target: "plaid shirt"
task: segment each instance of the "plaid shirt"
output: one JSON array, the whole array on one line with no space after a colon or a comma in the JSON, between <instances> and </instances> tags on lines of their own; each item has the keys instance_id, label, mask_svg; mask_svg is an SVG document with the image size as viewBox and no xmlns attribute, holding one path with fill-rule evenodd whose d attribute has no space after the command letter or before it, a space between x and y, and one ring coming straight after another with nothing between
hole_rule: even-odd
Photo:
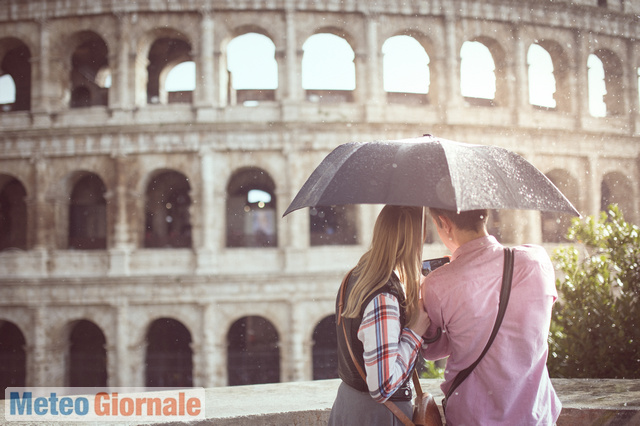
<instances>
[{"instance_id":1,"label":"plaid shirt","mask_svg":"<svg viewBox=\"0 0 640 426\"><path fill-rule=\"evenodd\" d=\"M380 293L365 308L362 321L357 334L364 347L364 357L367 386L373 399L382 404L393 395L396 391L407 379L411 373L422 343L422 338L407 327L401 330L399 304L397 298L389 293Z\"/></svg>"}]
</instances>

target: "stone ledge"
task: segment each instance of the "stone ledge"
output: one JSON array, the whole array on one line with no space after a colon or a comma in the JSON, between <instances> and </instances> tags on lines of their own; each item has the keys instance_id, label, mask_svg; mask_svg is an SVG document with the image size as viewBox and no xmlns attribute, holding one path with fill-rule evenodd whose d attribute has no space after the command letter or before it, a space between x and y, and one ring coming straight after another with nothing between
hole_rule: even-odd
<instances>
[{"instance_id":1,"label":"stone ledge","mask_svg":"<svg viewBox=\"0 0 640 426\"><path fill-rule=\"evenodd\" d=\"M206 389L206 419L198 421L153 423L157 425L220 425L227 426L326 425L340 380L329 380L212 388ZM582 379L553 379L553 384L563 404L563 410L557 426L623 426L640 425L640 380ZM424 390L432 394L439 405L443 395L439 387L441 380L424 379L421 382ZM14 426L42 425L42 422L11 422ZM4 422L4 404L0 404L0 422ZM74 426L90 425L95 423L73 422ZM128 424L145 424L132 422Z\"/></svg>"}]
</instances>

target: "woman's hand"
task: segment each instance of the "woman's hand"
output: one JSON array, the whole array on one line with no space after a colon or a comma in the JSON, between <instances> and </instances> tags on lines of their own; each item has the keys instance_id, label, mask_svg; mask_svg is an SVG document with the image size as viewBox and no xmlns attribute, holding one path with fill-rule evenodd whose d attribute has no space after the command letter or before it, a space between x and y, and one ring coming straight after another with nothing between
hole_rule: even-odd
<instances>
[{"instance_id":1,"label":"woman's hand","mask_svg":"<svg viewBox=\"0 0 640 426\"><path fill-rule=\"evenodd\" d=\"M423 303L419 303L418 307L418 311L415 316L412 322L409 326L410 329L420 336L424 336L431 322L429 317L427 313L424 309Z\"/></svg>"}]
</instances>

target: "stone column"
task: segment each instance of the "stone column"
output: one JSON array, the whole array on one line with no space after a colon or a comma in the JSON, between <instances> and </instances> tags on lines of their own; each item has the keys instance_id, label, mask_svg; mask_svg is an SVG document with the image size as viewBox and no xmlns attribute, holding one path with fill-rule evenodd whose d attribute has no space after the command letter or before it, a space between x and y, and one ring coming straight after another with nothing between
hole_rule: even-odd
<instances>
[{"instance_id":1,"label":"stone column","mask_svg":"<svg viewBox=\"0 0 640 426\"><path fill-rule=\"evenodd\" d=\"M114 215L113 234L110 236L112 241L109 248L110 264L109 275L129 275L130 271L129 268L130 254L133 247L131 243L127 209L128 187L128 170L130 170L130 162L127 157L121 154L115 154L113 159L115 180L115 188L112 192L111 197L115 205L109 212Z\"/></svg>"},{"instance_id":2,"label":"stone column","mask_svg":"<svg viewBox=\"0 0 640 426\"><path fill-rule=\"evenodd\" d=\"M463 101L460 88L460 55L456 35L456 20L455 7L447 5L444 11L444 50L445 54L444 61L444 66L442 71L445 75L445 86L441 92L445 94L440 99L446 107L447 110L452 107L459 107L463 105ZM448 115L448 110L444 115Z\"/></svg>"},{"instance_id":3,"label":"stone column","mask_svg":"<svg viewBox=\"0 0 640 426\"><path fill-rule=\"evenodd\" d=\"M109 90L109 107L113 110L128 110L132 109L132 103L133 95L130 84L131 76L130 62L131 52L130 40L132 39L131 28L131 19L129 14L116 14L119 36L118 41L117 50L109 56L115 60L110 62L112 77L112 84Z\"/></svg>"},{"instance_id":4,"label":"stone column","mask_svg":"<svg viewBox=\"0 0 640 426\"><path fill-rule=\"evenodd\" d=\"M587 198L584 202L584 207L588 210L585 212L580 212L585 216L599 214L601 206L601 199L602 195L601 186L601 181L602 177L599 172L598 161L598 154L593 153L588 155L588 177L587 188L585 188L585 193L587 194Z\"/></svg>"},{"instance_id":5,"label":"stone column","mask_svg":"<svg viewBox=\"0 0 640 426\"><path fill-rule=\"evenodd\" d=\"M298 381L312 380L312 376L309 374L310 370L305 353L305 344L307 344L304 334L304 326L308 323L306 322L308 310L304 303L296 297L289 300L290 318L290 334L286 344L281 346L288 355L288 359L282 356L283 365L288 369L282 373L283 380Z\"/></svg>"},{"instance_id":6,"label":"stone column","mask_svg":"<svg viewBox=\"0 0 640 426\"><path fill-rule=\"evenodd\" d=\"M529 84L527 62L524 42L521 38L517 27L513 27L512 31L514 42L514 56L513 69L515 80L515 85L511 87L514 89L512 102L511 106L514 113L514 125L520 125L520 117L528 117L527 111L532 110L529 103L528 88Z\"/></svg>"},{"instance_id":7,"label":"stone column","mask_svg":"<svg viewBox=\"0 0 640 426\"><path fill-rule=\"evenodd\" d=\"M34 126L39 126L48 127L51 123L49 115L51 107L51 96L49 92L50 89L48 83L50 79L50 54L51 50L50 41L50 23L44 19L38 21L39 31L39 50L37 56L33 55L31 59L32 67L31 90L31 110L34 116Z\"/></svg>"},{"instance_id":8,"label":"stone column","mask_svg":"<svg viewBox=\"0 0 640 426\"><path fill-rule=\"evenodd\" d=\"M129 340L128 313L128 301L123 297L115 307L116 313L116 322L115 326L116 334L115 351L114 355L116 368L114 377L109 377L109 383L121 387L134 386L131 374L131 364L129 356Z\"/></svg>"},{"instance_id":9,"label":"stone column","mask_svg":"<svg viewBox=\"0 0 640 426\"><path fill-rule=\"evenodd\" d=\"M572 105L572 110L576 119L575 124L576 129L582 129L583 115L589 113L588 107L589 103L587 56L585 52L587 48L586 43L578 31L574 31L574 42L576 47L573 52L572 70L570 80L570 94Z\"/></svg>"},{"instance_id":10,"label":"stone column","mask_svg":"<svg viewBox=\"0 0 640 426\"><path fill-rule=\"evenodd\" d=\"M31 334L32 338L28 340L27 349L26 386L30 387L34 387L52 385L46 381L47 370L50 366L47 351L47 344L44 313L46 307L42 306L34 306L29 308L31 315L32 329Z\"/></svg>"},{"instance_id":11,"label":"stone column","mask_svg":"<svg viewBox=\"0 0 640 426\"><path fill-rule=\"evenodd\" d=\"M377 15L370 14L366 16L367 58L367 72L366 76L368 77L366 98L360 100L364 103L368 121L383 121L384 116L385 94L383 87L383 71L382 56L378 40L378 26Z\"/></svg>"},{"instance_id":12,"label":"stone column","mask_svg":"<svg viewBox=\"0 0 640 426\"><path fill-rule=\"evenodd\" d=\"M202 386L206 388L213 387L222 385L216 379L216 354L215 333L217 329L215 319L214 305L210 304L206 304L202 306L202 341L200 358L201 362L198 372L200 378L198 386Z\"/></svg>"},{"instance_id":13,"label":"stone column","mask_svg":"<svg viewBox=\"0 0 640 426\"><path fill-rule=\"evenodd\" d=\"M220 219L221 216L216 215L216 206L215 187L216 179L214 159L214 154L209 146L202 146L199 152L201 167L201 193L202 201L199 206L200 224L200 228L193 231L201 236L201 240L197 248L197 273L206 273L215 271L216 267L216 261L215 257L218 246L219 233L215 231L220 228L216 222L216 218Z\"/></svg>"},{"instance_id":14,"label":"stone column","mask_svg":"<svg viewBox=\"0 0 640 426\"><path fill-rule=\"evenodd\" d=\"M203 8L200 12L202 16L200 24L200 47L194 58L196 65L196 84L194 96L195 102L195 106L199 108L210 108L214 105L216 86L214 76L214 22L209 9Z\"/></svg>"},{"instance_id":15,"label":"stone column","mask_svg":"<svg viewBox=\"0 0 640 426\"><path fill-rule=\"evenodd\" d=\"M298 102L302 100L301 80L301 53L299 56L298 41L297 43L295 20L295 13L294 9L287 9L285 13L286 37L286 81L285 83L287 88L286 93L286 99L290 101Z\"/></svg>"}]
</instances>

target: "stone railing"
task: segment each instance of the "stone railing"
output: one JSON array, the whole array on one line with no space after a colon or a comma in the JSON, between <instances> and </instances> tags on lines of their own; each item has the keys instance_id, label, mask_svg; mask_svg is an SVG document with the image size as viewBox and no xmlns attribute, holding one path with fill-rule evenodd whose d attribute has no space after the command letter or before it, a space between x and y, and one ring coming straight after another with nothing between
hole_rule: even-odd
<instances>
[{"instance_id":1,"label":"stone railing","mask_svg":"<svg viewBox=\"0 0 640 426\"><path fill-rule=\"evenodd\" d=\"M182 423L170 420L171 424L240 426L261 425L303 425L307 426L326 425L340 380L328 380L212 388L205 389L206 419ZM560 426L623 426L640 425L640 380L584 379L553 379L553 384L563 404L562 413L556 425ZM433 395L439 406L443 395L439 387L441 380L425 379L421 381L424 390ZM0 421L4 421L4 404L0 404ZM35 424L30 422L11 422L16 426ZM84 422L73 422L75 426L82 426Z\"/></svg>"}]
</instances>

